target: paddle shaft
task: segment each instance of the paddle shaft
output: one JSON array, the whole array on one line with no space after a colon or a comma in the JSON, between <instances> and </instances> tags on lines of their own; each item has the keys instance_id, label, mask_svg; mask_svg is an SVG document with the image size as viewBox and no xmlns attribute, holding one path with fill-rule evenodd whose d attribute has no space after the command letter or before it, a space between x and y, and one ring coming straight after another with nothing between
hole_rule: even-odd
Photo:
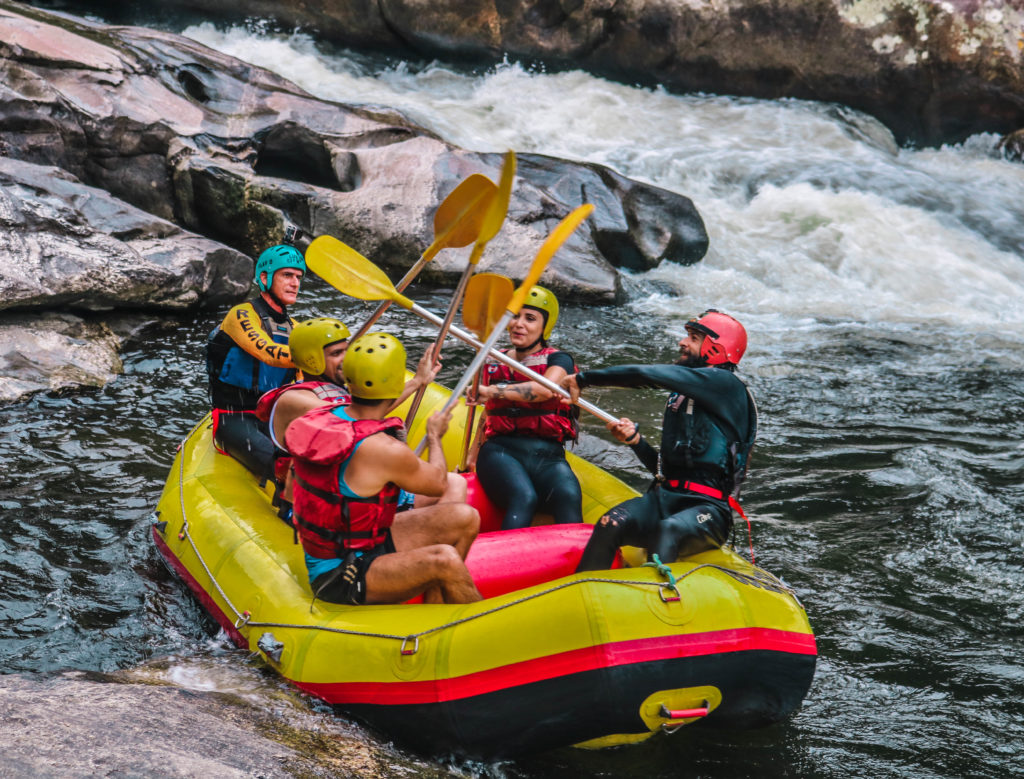
<instances>
[{"instance_id":1,"label":"paddle shaft","mask_svg":"<svg viewBox=\"0 0 1024 779\"><path fill-rule=\"evenodd\" d=\"M558 384L548 379L541 374L520 363L503 352L493 348L486 352L488 356L514 369L559 395L568 398L570 394ZM577 402L578 406L607 423L619 423L619 418L613 416L581 397ZM450 334L479 351L483 349L484 344L472 335L453 324L450 328ZM444 321L440 317L414 303L409 310L426 320L436 325L440 325Z\"/></svg>"},{"instance_id":2,"label":"paddle shaft","mask_svg":"<svg viewBox=\"0 0 1024 779\"><path fill-rule=\"evenodd\" d=\"M497 340L503 333L508 324L515 315L512 311L506 311L494 328L487 340L479 349L470 365L465 371L442 408L442 413L451 409L458 400L471 380L481 368L489 353ZM421 455L426 445L426 437L424 437L418 445L415 451L417 455Z\"/></svg>"},{"instance_id":3,"label":"paddle shaft","mask_svg":"<svg viewBox=\"0 0 1024 779\"><path fill-rule=\"evenodd\" d=\"M475 213L484 202L489 202L493 194L494 186L489 179L485 179L490 189L479 192L470 200L465 205L443 231L436 237L434 242L425 250L418 260L406 273L394 288L398 292L404 291L423 269L442 249L447 248L454 235L467 221L474 217ZM353 340L367 333L392 304L393 300L389 299L383 301L352 338ZM458 187L446 199L450 199L460 191ZM467 180L460 186L467 184Z\"/></svg>"},{"instance_id":4,"label":"paddle shaft","mask_svg":"<svg viewBox=\"0 0 1024 779\"><path fill-rule=\"evenodd\" d=\"M469 404L466 410L465 426L462 450L458 467L458 472L466 472L467 468L469 453L471 447L473 443L476 406L475 404ZM473 391L475 396L480 384L481 375L479 371L474 378L473 387Z\"/></svg>"},{"instance_id":5,"label":"paddle shaft","mask_svg":"<svg viewBox=\"0 0 1024 779\"><path fill-rule=\"evenodd\" d=\"M432 365L439 359L443 342L448 334L460 301L461 301L474 268L474 264L469 264L461 276L451 303L441 324L439 332L434 342L430 348ZM421 404L426 389L425 385L416 392L405 420L407 427L411 426Z\"/></svg>"}]
</instances>

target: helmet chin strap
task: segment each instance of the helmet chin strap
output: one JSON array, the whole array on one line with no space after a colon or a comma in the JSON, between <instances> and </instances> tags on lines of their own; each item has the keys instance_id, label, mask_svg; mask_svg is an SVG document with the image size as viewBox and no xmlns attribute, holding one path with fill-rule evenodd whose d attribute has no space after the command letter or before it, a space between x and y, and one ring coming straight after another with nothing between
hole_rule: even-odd
<instances>
[{"instance_id":1,"label":"helmet chin strap","mask_svg":"<svg viewBox=\"0 0 1024 779\"><path fill-rule=\"evenodd\" d=\"M543 337L541 336L533 342L527 346L522 349L516 349L516 353L526 353L532 351L534 347L543 342Z\"/></svg>"},{"instance_id":2,"label":"helmet chin strap","mask_svg":"<svg viewBox=\"0 0 1024 779\"><path fill-rule=\"evenodd\" d=\"M280 310L281 312L286 313L287 309L286 304L273 292L272 288L268 288L265 293L273 302Z\"/></svg>"}]
</instances>

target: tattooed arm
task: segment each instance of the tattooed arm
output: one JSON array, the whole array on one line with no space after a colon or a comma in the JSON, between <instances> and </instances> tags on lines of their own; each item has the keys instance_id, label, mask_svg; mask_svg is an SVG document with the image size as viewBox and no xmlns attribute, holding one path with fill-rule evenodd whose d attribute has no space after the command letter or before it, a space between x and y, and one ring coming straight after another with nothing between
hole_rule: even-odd
<instances>
[{"instance_id":1,"label":"tattooed arm","mask_svg":"<svg viewBox=\"0 0 1024 779\"><path fill-rule=\"evenodd\" d=\"M490 400L503 400L524 403L539 403L551 399L556 393L536 381L524 381L501 384L492 384L480 387L476 396L477 402L486 402ZM557 352L550 355L547 366L543 373L544 377L556 384L565 376L574 370L574 363L571 356L565 352Z\"/></svg>"}]
</instances>

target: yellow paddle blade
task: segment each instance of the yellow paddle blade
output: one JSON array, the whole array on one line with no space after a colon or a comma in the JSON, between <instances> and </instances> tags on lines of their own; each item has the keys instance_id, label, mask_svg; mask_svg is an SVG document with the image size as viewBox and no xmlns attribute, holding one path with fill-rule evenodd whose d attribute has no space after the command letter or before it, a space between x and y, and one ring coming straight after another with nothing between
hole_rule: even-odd
<instances>
[{"instance_id":1,"label":"yellow paddle blade","mask_svg":"<svg viewBox=\"0 0 1024 779\"><path fill-rule=\"evenodd\" d=\"M497 190L495 184L483 174L472 174L459 184L439 205L434 215L433 226L436 239L423 254L432 256L442 249L449 247L465 247L478 238L491 202Z\"/></svg>"},{"instance_id":2,"label":"yellow paddle blade","mask_svg":"<svg viewBox=\"0 0 1024 779\"><path fill-rule=\"evenodd\" d=\"M489 334L504 314L514 291L514 283L507 277L491 273L477 273L471 277L468 283L462 309L462 318L464 326L482 340Z\"/></svg>"},{"instance_id":3,"label":"yellow paddle blade","mask_svg":"<svg viewBox=\"0 0 1024 779\"><path fill-rule=\"evenodd\" d=\"M563 243L567 240L582 222L593 212L594 208L592 204L587 203L578 207L563 219L551 234L545 240L537 254L526 277L522 283L516 290L508 306L507 311L515 315L522 306L531 288L536 284L550 260Z\"/></svg>"},{"instance_id":4,"label":"yellow paddle blade","mask_svg":"<svg viewBox=\"0 0 1024 779\"><path fill-rule=\"evenodd\" d=\"M414 305L412 301L399 293L384 272L360 253L332 236L324 235L313 240L307 249L305 255L307 267L336 289L349 296L364 300L391 300L410 310Z\"/></svg>"},{"instance_id":5,"label":"yellow paddle blade","mask_svg":"<svg viewBox=\"0 0 1024 779\"><path fill-rule=\"evenodd\" d=\"M488 207L478 236L469 260L469 265L476 265L482 255L483 251L487 244L499 231L506 217L516 170L516 157L514 152L510 150L506 153L499 182L496 191Z\"/></svg>"},{"instance_id":6,"label":"yellow paddle blade","mask_svg":"<svg viewBox=\"0 0 1024 779\"><path fill-rule=\"evenodd\" d=\"M501 175L497 187L496 195L492 200L486 213L480 233L480 239L488 241L494 237L501 228L507 213L516 170L516 154L510 150L505 154Z\"/></svg>"}]
</instances>

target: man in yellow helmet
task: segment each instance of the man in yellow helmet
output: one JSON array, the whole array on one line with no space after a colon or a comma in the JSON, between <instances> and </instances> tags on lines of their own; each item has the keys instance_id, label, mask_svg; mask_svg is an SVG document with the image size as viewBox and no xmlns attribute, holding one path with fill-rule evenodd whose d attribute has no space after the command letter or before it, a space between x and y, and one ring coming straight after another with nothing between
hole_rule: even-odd
<instances>
[{"instance_id":1,"label":"man in yellow helmet","mask_svg":"<svg viewBox=\"0 0 1024 779\"><path fill-rule=\"evenodd\" d=\"M405 388L406 351L396 337L375 332L348 343L340 368L351 395L351 403L324 401L308 409L293 400L301 393L284 391L270 409L276 434L295 459L294 523L304 549L311 587L317 599L349 604L402 602L422 594L426 602L464 603L481 599L463 560L480 527L477 511L464 503L464 480L448 472L440 439L449 425L450 413L431 415L426 422L427 461L420 460L404 442L402 420L386 416ZM402 490L415 495L414 507L399 514L398 507ZM331 371L332 362L325 349L324 371Z\"/></svg>"},{"instance_id":2,"label":"man in yellow helmet","mask_svg":"<svg viewBox=\"0 0 1024 779\"><path fill-rule=\"evenodd\" d=\"M350 332L345 324L335 318L322 317L295 323L288 340L292 360L303 373L305 380L269 391L259 399L255 416L268 427L269 437L279 454L288 454L283 437L288 423L312 409L329 404L350 404L351 400L342 371L342 363L348 347ZM281 472L274 502L283 518L288 519L292 505L293 471L289 458L278 459ZM428 349L421 359L416 374L405 385L398 398L394 400L388 412L397 407L421 386L432 381L440 368L440 362L430 366ZM400 508L412 506L413 496L403 493Z\"/></svg>"},{"instance_id":3,"label":"man in yellow helmet","mask_svg":"<svg viewBox=\"0 0 1024 779\"><path fill-rule=\"evenodd\" d=\"M349 403L350 399L341 367L349 345L350 331L341 321L326 316L300 322L294 325L288 340L291 357L294 363L303 373L305 381L272 390L261 397L256 407L257 417L270 423L270 437L279 448L283 449L281 438L284 428L275 431L274 421L271 417L271 409L278 408L292 419L316 407L337 402ZM431 382L440 368L440 363L429 364L429 349L421 359L414 377L404 384L402 391L392 402L389 412L397 407L420 387ZM285 392L289 393L286 401L278 402Z\"/></svg>"}]
</instances>

